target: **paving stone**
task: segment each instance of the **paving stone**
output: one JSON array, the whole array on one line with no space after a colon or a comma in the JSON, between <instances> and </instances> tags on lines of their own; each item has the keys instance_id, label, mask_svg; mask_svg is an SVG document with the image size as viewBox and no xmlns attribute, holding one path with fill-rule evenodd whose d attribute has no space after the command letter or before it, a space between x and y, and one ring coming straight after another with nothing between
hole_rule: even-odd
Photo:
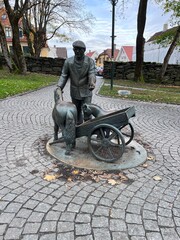
<instances>
[{"instance_id":1,"label":"paving stone","mask_svg":"<svg viewBox=\"0 0 180 240\"><path fill-rule=\"evenodd\" d=\"M98 206L95 211L95 215L102 216L109 216L109 211L110 211L109 207L103 206Z\"/></svg>"},{"instance_id":2,"label":"paving stone","mask_svg":"<svg viewBox=\"0 0 180 240\"><path fill-rule=\"evenodd\" d=\"M91 220L91 215L89 214L77 214L75 221L75 222L79 223L77 222L82 223L89 223Z\"/></svg>"},{"instance_id":3,"label":"paving stone","mask_svg":"<svg viewBox=\"0 0 180 240\"><path fill-rule=\"evenodd\" d=\"M151 233L147 233L147 239L150 240L162 240L161 234L157 232L149 232Z\"/></svg>"},{"instance_id":4,"label":"paving stone","mask_svg":"<svg viewBox=\"0 0 180 240\"><path fill-rule=\"evenodd\" d=\"M48 220L50 221L52 220L56 220L56 221L60 218L61 212L53 211L49 211L46 216L45 219L45 220L49 221Z\"/></svg>"},{"instance_id":5,"label":"paving stone","mask_svg":"<svg viewBox=\"0 0 180 240\"><path fill-rule=\"evenodd\" d=\"M174 223L172 219L173 218L169 218L158 216L158 222L159 226L172 227L174 227Z\"/></svg>"},{"instance_id":6,"label":"paving stone","mask_svg":"<svg viewBox=\"0 0 180 240\"><path fill-rule=\"evenodd\" d=\"M40 232L45 232L49 233L52 232L56 232L56 228L57 222L55 221L45 221L47 222L43 222L41 228L40 227Z\"/></svg>"},{"instance_id":7,"label":"paving stone","mask_svg":"<svg viewBox=\"0 0 180 240\"><path fill-rule=\"evenodd\" d=\"M40 227L41 224L39 223L26 223L23 231L23 234L34 234L38 233L38 231Z\"/></svg>"},{"instance_id":8,"label":"paving stone","mask_svg":"<svg viewBox=\"0 0 180 240\"><path fill-rule=\"evenodd\" d=\"M65 232L75 231L74 230L74 223L70 222L58 222L58 233Z\"/></svg>"},{"instance_id":9,"label":"paving stone","mask_svg":"<svg viewBox=\"0 0 180 240\"><path fill-rule=\"evenodd\" d=\"M151 220L144 220L144 226L146 231L159 231L159 229L157 221Z\"/></svg>"},{"instance_id":10,"label":"paving stone","mask_svg":"<svg viewBox=\"0 0 180 240\"><path fill-rule=\"evenodd\" d=\"M125 210L113 208L111 208L110 215L113 219L114 218L125 219Z\"/></svg>"},{"instance_id":11,"label":"paving stone","mask_svg":"<svg viewBox=\"0 0 180 240\"><path fill-rule=\"evenodd\" d=\"M24 225L26 221L26 219L22 218L14 218L10 224L9 226L13 228L13 227L16 228L14 227L21 228L24 226Z\"/></svg>"},{"instance_id":12,"label":"paving stone","mask_svg":"<svg viewBox=\"0 0 180 240\"><path fill-rule=\"evenodd\" d=\"M15 239L13 240L17 239L21 239L20 238L22 232L22 229L18 228L8 228L8 229L4 237L5 240L8 239L6 240L11 239Z\"/></svg>"},{"instance_id":13,"label":"paving stone","mask_svg":"<svg viewBox=\"0 0 180 240\"><path fill-rule=\"evenodd\" d=\"M122 240L120 239L125 240L129 240L128 234L121 232L112 232L112 240Z\"/></svg>"},{"instance_id":14,"label":"paving stone","mask_svg":"<svg viewBox=\"0 0 180 240\"><path fill-rule=\"evenodd\" d=\"M87 235L89 236L76 237L76 240L93 240L93 239L92 235Z\"/></svg>"},{"instance_id":15,"label":"paving stone","mask_svg":"<svg viewBox=\"0 0 180 240\"><path fill-rule=\"evenodd\" d=\"M163 240L179 240L179 236L178 235L174 229L175 228L161 228L161 231Z\"/></svg>"},{"instance_id":16,"label":"paving stone","mask_svg":"<svg viewBox=\"0 0 180 240\"><path fill-rule=\"evenodd\" d=\"M93 230L94 236L94 240L111 240L111 236L109 230L104 228L99 228L101 229L96 228L94 229Z\"/></svg>"},{"instance_id":17,"label":"paving stone","mask_svg":"<svg viewBox=\"0 0 180 240\"><path fill-rule=\"evenodd\" d=\"M113 231L117 231L124 232L128 229L126 229L126 225L124 221L120 219L110 219L110 230Z\"/></svg>"},{"instance_id":18,"label":"paving stone","mask_svg":"<svg viewBox=\"0 0 180 240\"><path fill-rule=\"evenodd\" d=\"M145 236L145 231L142 225L132 224L128 224L128 232L130 236Z\"/></svg>"},{"instance_id":19,"label":"paving stone","mask_svg":"<svg viewBox=\"0 0 180 240\"><path fill-rule=\"evenodd\" d=\"M46 234L40 237L40 240L56 240L56 234L52 233L53 234Z\"/></svg>"},{"instance_id":20,"label":"paving stone","mask_svg":"<svg viewBox=\"0 0 180 240\"><path fill-rule=\"evenodd\" d=\"M143 210L143 217L144 219L148 219L157 220L157 216L155 212L153 211L147 210Z\"/></svg>"},{"instance_id":21,"label":"paving stone","mask_svg":"<svg viewBox=\"0 0 180 240\"><path fill-rule=\"evenodd\" d=\"M142 219L140 215L135 214L131 214L127 213L126 216L126 221L127 223L131 223L142 224Z\"/></svg>"},{"instance_id":22,"label":"paving stone","mask_svg":"<svg viewBox=\"0 0 180 240\"><path fill-rule=\"evenodd\" d=\"M5 232L7 225L8 224L3 224L1 225L0 226L0 235L3 235Z\"/></svg>"},{"instance_id":23,"label":"paving stone","mask_svg":"<svg viewBox=\"0 0 180 240\"><path fill-rule=\"evenodd\" d=\"M14 213L2 213L0 216L0 224L5 224L5 223L9 224L11 222L15 215Z\"/></svg>"},{"instance_id":24,"label":"paving stone","mask_svg":"<svg viewBox=\"0 0 180 240\"><path fill-rule=\"evenodd\" d=\"M49 204L45 203L41 203L38 205L37 206L35 209L35 211L39 212L43 212L44 213L48 212L51 207Z\"/></svg>"},{"instance_id":25,"label":"paving stone","mask_svg":"<svg viewBox=\"0 0 180 240\"><path fill-rule=\"evenodd\" d=\"M23 235L22 240L38 240L38 235L33 234L29 234L27 235Z\"/></svg>"},{"instance_id":26,"label":"paving stone","mask_svg":"<svg viewBox=\"0 0 180 240\"><path fill-rule=\"evenodd\" d=\"M81 224L76 223L75 226L75 233L77 236L82 235L87 235L91 234L91 228L90 223L83 223L85 224L79 223Z\"/></svg>"},{"instance_id":27,"label":"paving stone","mask_svg":"<svg viewBox=\"0 0 180 240\"><path fill-rule=\"evenodd\" d=\"M74 233L73 232L69 232L67 233L58 233L57 238L57 240L74 240L75 238L74 237Z\"/></svg>"},{"instance_id":28,"label":"paving stone","mask_svg":"<svg viewBox=\"0 0 180 240\"><path fill-rule=\"evenodd\" d=\"M81 208L81 212L88 213L93 213L95 208L95 206L91 204L84 204Z\"/></svg>"},{"instance_id":29,"label":"paving stone","mask_svg":"<svg viewBox=\"0 0 180 240\"><path fill-rule=\"evenodd\" d=\"M68 222L74 222L74 221L76 214L73 212L65 212L61 214L60 221L68 221L66 222L70 221Z\"/></svg>"},{"instance_id":30,"label":"paving stone","mask_svg":"<svg viewBox=\"0 0 180 240\"><path fill-rule=\"evenodd\" d=\"M103 227L108 228L109 222L107 217L96 217L95 215L92 219L92 227L95 228L99 228Z\"/></svg>"},{"instance_id":31,"label":"paving stone","mask_svg":"<svg viewBox=\"0 0 180 240\"><path fill-rule=\"evenodd\" d=\"M44 217L44 213L36 212L32 212L32 213L28 219L28 222L41 222Z\"/></svg>"}]
</instances>

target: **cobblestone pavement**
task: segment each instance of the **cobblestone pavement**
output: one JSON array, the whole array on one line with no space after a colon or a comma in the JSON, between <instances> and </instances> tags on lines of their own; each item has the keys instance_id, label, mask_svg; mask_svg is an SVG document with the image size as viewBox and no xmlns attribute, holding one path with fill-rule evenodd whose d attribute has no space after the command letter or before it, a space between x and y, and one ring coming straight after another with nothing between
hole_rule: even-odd
<instances>
[{"instance_id":1,"label":"cobblestone pavement","mask_svg":"<svg viewBox=\"0 0 180 240\"><path fill-rule=\"evenodd\" d=\"M146 240L180 240L180 110L180 106L163 104L136 102L116 99L112 99L94 95L93 102L98 104L107 109L117 108L118 109L130 106L135 106L136 116L132 121L135 131L135 138L141 139L146 145L149 157L146 165L123 171L131 181L129 181L113 186L103 181L97 183L92 181L82 181L68 182L59 179L50 182L43 179L42 173L52 167L54 159L45 152L44 143L53 133L53 124L51 116L53 104L53 93L54 85L43 89L20 96L8 98L0 102L0 132L1 136L0 141L0 240L20 239L27 240L94 240ZM66 99L68 99L68 85L65 90ZM154 180L153 176L159 176L161 180Z\"/></svg>"}]
</instances>

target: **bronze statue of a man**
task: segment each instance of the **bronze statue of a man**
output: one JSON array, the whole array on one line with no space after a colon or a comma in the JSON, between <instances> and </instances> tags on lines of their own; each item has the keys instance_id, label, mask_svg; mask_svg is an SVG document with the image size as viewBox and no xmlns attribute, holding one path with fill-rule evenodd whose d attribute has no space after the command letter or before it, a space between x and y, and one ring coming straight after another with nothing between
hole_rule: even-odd
<instances>
[{"instance_id":1,"label":"bronze statue of a man","mask_svg":"<svg viewBox=\"0 0 180 240\"><path fill-rule=\"evenodd\" d=\"M84 54L86 49L84 42L77 40L79 41L76 41L72 44L74 53L75 53L75 56L68 58L65 62L62 71L62 73L58 82L58 87L60 87L62 91L66 84L68 79L70 78L70 93L72 101L76 106L78 114L77 124L79 125L83 122L82 105L85 103L91 103L92 97L92 91L95 87L96 78L95 71L95 65L94 60L90 58Z\"/></svg>"}]
</instances>

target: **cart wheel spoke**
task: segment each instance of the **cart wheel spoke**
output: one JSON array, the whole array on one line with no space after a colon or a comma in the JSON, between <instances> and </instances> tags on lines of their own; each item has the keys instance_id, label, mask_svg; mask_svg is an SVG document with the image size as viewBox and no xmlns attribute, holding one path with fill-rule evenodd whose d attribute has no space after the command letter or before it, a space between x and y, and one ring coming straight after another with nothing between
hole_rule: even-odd
<instances>
[{"instance_id":1,"label":"cart wheel spoke","mask_svg":"<svg viewBox=\"0 0 180 240\"><path fill-rule=\"evenodd\" d=\"M105 138L105 131L104 133L103 128L98 129L100 130L100 135L101 133L102 138Z\"/></svg>"},{"instance_id":2,"label":"cart wheel spoke","mask_svg":"<svg viewBox=\"0 0 180 240\"><path fill-rule=\"evenodd\" d=\"M122 155L124 151L125 144L123 136L119 130L115 127L111 125L107 124L100 124L100 125L94 128L90 134L88 138L88 142L89 148L94 157L98 159L99 160L107 162L113 162L120 158Z\"/></svg>"},{"instance_id":3,"label":"cart wheel spoke","mask_svg":"<svg viewBox=\"0 0 180 240\"><path fill-rule=\"evenodd\" d=\"M128 123L128 124L120 128L121 133L122 133L125 138L125 144L128 145L132 140L134 136L134 131L133 127L131 123Z\"/></svg>"}]
</instances>

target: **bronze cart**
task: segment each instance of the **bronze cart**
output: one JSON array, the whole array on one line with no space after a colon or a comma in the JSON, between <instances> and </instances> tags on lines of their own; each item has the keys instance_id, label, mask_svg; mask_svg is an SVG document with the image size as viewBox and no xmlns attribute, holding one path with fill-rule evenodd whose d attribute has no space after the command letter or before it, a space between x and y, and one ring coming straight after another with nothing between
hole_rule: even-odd
<instances>
[{"instance_id":1,"label":"bronze cart","mask_svg":"<svg viewBox=\"0 0 180 240\"><path fill-rule=\"evenodd\" d=\"M113 162L119 159L123 154L125 149L125 145L129 144L132 140L134 136L134 131L133 127L129 121L130 118L135 116L135 107L130 107L124 109L113 112L103 116L92 119L76 127L76 138L84 136L88 136L88 143L89 149L94 157L99 160L107 162Z\"/></svg>"}]
</instances>

